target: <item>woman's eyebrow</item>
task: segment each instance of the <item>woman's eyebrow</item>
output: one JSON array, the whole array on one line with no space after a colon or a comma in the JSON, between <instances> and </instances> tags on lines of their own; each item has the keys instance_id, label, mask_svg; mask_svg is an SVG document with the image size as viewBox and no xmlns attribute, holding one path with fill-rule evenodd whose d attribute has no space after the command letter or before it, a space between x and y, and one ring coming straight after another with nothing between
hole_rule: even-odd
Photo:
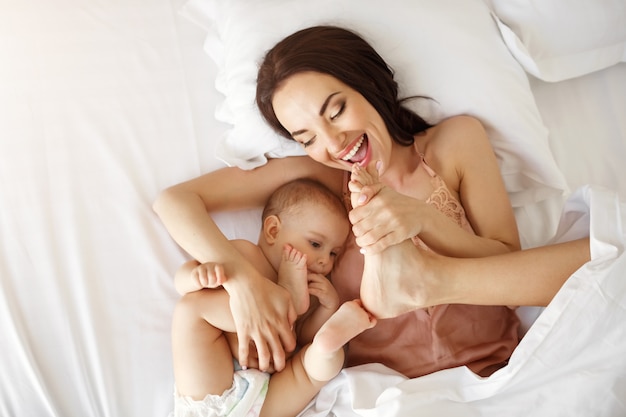
<instances>
[{"instance_id":1,"label":"woman's eyebrow","mask_svg":"<svg viewBox=\"0 0 626 417\"><path fill-rule=\"evenodd\" d=\"M326 99L322 105L319 112L319 116L323 116L326 111L327 108L332 97L340 93L339 92L338 90L337 92L331 93Z\"/></svg>"},{"instance_id":2,"label":"woman's eyebrow","mask_svg":"<svg viewBox=\"0 0 626 417\"><path fill-rule=\"evenodd\" d=\"M336 95L340 93L341 92L337 91L330 94L329 95L322 104L322 105L319 112L319 116L323 116L329 104L331 99ZM291 131L291 136L294 137L301 134L305 133L308 131L305 129L301 129L303 130L299 130L292 132Z\"/></svg>"}]
</instances>

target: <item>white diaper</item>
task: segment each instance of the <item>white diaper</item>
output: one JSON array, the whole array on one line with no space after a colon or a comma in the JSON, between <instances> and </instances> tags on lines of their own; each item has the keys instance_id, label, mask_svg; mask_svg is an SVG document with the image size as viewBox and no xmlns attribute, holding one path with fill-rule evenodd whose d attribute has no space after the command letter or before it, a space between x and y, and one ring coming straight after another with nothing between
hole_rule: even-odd
<instances>
[{"instance_id":1,"label":"white diaper","mask_svg":"<svg viewBox=\"0 0 626 417\"><path fill-rule=\"evenodd\" d=\"M175 391L175 407L173 417L254 417L258 416L266 396L270 374L253 369L235 371L232 386L221 395L207 395L202 401L197 401L185 396L181 396Z\"/></svg>"}]
</instances>

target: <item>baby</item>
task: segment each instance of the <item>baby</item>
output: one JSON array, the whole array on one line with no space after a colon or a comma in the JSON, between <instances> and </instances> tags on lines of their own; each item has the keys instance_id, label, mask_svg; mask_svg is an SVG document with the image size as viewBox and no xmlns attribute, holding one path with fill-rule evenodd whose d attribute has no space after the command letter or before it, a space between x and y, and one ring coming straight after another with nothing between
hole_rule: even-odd
<instances>
[{"instance_id":1,"label":"baby","mask_svg":"<svg viewBox=\"0 0 626 417\"><path fill-rule=\"evenodd\" d=\"M232 241L233 245L265 276L273 280L288 291L299 316L294 330L300 349L289 358L283 371L273 373L252 369L238 369L232 353L237 352L235 328L229 305L229 294L220 286L227 278L223 266L216 263L187 262L176 274L176 287L183 296L176 306L172 323L173 362L176 385L175 402L175 416L296 416L327 382L340 372L344 363L344 345L355 336L376 324L376 320L362 307L359 299L339 305L339 296L327 277L342 250L350 229L346 211L340 199L317 181L301 179L285 184L271 196L263 212L261 234L257 245L245 240Z\"/></svg>"}]
</instances>

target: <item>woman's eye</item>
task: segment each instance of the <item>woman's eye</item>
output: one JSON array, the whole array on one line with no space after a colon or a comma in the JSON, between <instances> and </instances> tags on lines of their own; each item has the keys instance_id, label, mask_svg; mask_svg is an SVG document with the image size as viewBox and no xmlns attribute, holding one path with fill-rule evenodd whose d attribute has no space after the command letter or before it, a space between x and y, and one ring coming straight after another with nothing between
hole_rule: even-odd
<instances>
[{"instance_id":1,"label":"woman's eye","mask_svg":"<svg viewBox=\"0 0 626 417\"><path fill-rule=\"evenodd\" d=\"M336 119L344 112L345 108L345 102L341 102L340 106L337 112L334 114L330 116L331 121L333 121Z\"/></svg>"},{"instance_id":2,"label":"woman's eye","mask_svg":"<svg viewBox=\"0 0 626 417\"><path fill-rule=\"evenodd\" d=\"M307 141L301 142L302 146L305 148L309 147L310 146L314 143L315 139L315 136Z\"/></svg>"}]
</instances>

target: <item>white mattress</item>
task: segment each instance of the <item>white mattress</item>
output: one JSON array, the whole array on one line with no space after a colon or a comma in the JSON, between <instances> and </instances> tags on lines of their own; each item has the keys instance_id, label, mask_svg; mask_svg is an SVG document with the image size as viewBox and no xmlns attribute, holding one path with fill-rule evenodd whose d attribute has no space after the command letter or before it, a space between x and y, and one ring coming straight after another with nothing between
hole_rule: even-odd
<instances>
[{"instance_id":1,"label":"white mattress","mask_svg":"<svg viewBox=\"0 0 626 417\"><path fill-rule=\"evenodd\" d=\"M0 416L66 417L77 416L127 417L166 416L173 406L169 327L172 309L177 298L171 275L186 256L169 237L150 206L161 189L220 166L212 150L226 128L212 117L218 96L213 84L216 68L202 49L203 31L176 13L182 1L152 0L121 2L25 0L0 4L0 286ZM585 184L598 184L626 196L626 63L584 77L554 84L531 80L545 124L550 130L550 145L572 191ZM341 376L362 387L379 380L389 408L364 407L358 415L435 415L453 404L466 415L492 415L497 399L481 402L471 395L457 397L455 377L468 378L461 369L434 375L430 404L414 400L421 380L402 385L410 402L398 401L397 379L388 380L377 374ZM530 372L523 381L524 390L535 384L539 397L503 385L501 400L523 408L530 397L553 403L556 416L559 404L572 411L574 402L558 395L559 378L568 378L567 370L584 369L585 362L534 381ZM553 235L563 203L560 199L516 212L527 247L544 242ZM605 411L594 415L624 415L626 411L626 369L623 361L613 364L622 376L604 375L598 383L612 382ZM258 223L253 212L215 215L226 235L256 239ZM587 375L576 373L594 393L602 392L591 369ZM574 324L559 324L558 334L576 336ZM615 312L624 315L624 292L617 293ZM624 234L623 224L615 224L616 241ZM596 366L600 356L583 359ZM484 390L477 385L469 384L467 390ZM600 355L599 350L588 350L586 355ZM622 347L612 333L613 346ZM337 380L339 391L348 386Z\"/></svg>"}]
</instances>

